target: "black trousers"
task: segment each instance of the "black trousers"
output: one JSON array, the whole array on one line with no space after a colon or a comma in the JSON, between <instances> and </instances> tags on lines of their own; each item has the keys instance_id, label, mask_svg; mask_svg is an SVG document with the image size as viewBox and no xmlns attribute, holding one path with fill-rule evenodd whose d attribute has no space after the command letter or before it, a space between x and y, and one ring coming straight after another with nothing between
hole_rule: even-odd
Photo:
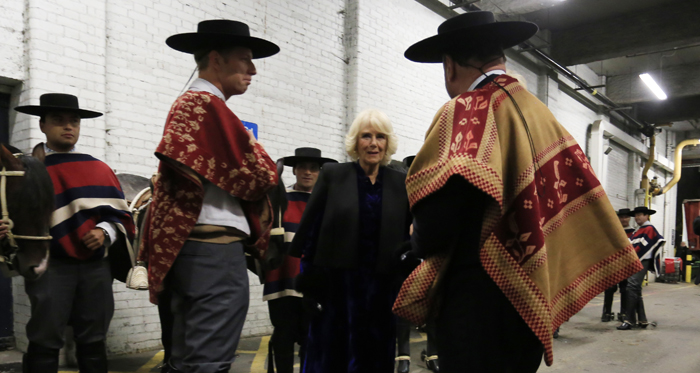
<instances>
[{"instance_id":1,"label":"black trousers","mask_svg":"<svg viewBox=\"0 0 700 373\"><path fill-rule=\"evenodd\" d=\"M641 322L647 322L647 319L644 306L642 292L642 283L651 263L652 259L646 259L641 261L644 268L630 277L628 279L628 284L626 292L626 313L627 321L634 324L638 321Z\"/></svg>"},{"instance_id":2,"label":"black trousers","mask_svg":"<svg viewBox=\"0 0 700 373\"><path fill-rule=\"evenodd\" d=\"M172 352L172 340L174 317L171 309L172 297L172 293L166 285L163 291L159 294L158 299L159 302L158 307L159 318L161 323L161 340L164 350L164 361L169 362Z\"/></svg>"},{"instance_id":3,"label":"black trousers","mask_svg":"<svg viewBox=\"0 0 700 373\"><path fill-rule=\"evenodd\" d=\"M413 326L410 322L397 316L397 356L410 356L410 332ZM436 343L435 330L435 326L433 322L429 322L426 326L427 342L427 355L430 356L438 355Z\"/></svg>"},{"instance_id":4,"label":"black trousers","mask_svg":"<svg viewBox=\"0 0 700 373\"><path fill-rule=\"evenodd\" d=\"M305 353L305 342L309 327L309 321L302 304L302 297L286 296L280 298L269 300L268 305L271 322L274 328L272 336L270 340L270 347L274 360L274 364L278 373L292 373L294 362L294 346L296 342L300 345L299 352L299 356L302 367L299 371L303 371L303 365ZM268 361L269 367L268 372L272 372L272 362Z\"/></svg>"},{"instance_id":5,"label":"black trousers","mask_svg":"<svg viewBox=\"0 0 700 373\"><path fill-rule=\"evenodd\" d=\"M614 295L618 288L618 284L617 284L605 290L604 297L604 303L603 314L612 314L612 306ZM627 301L626 296L626 290L628 283L627 279L620 281L619 286L621 297L620 313L625 315L626 309L626 305Z\"/></svg>"},{"instance_id":6,"label":"black trousers","mask_svg":"<svg viewBox=\"0 0 700 373\"><path fill-rule=\"evenodd\" d=\"M114 301L109 260L85 261L69 258L51 258L46 272L38 280L25 280L25 289L31 303L31 316L26 328L27 337L30 342L51 349L61 349L65 343L64 334L67 324L73 327L75 343L79 346L104 341L114 312Z\"/></svg>"},{"instance_id":7,"label":"black trousers","mask_svg":"<svg viewBox=\"0 0 700 373\"><path fill-rule=\"evenodd\" d=\"M544 350L543 346L509 301L480 265L473 265L469 267L457 266L453 263L445 279L443 299L436 322L437 346L440 358L440 368L442 373L529 373L536 372L540 365Z\"/></svg>"}]
</instances>

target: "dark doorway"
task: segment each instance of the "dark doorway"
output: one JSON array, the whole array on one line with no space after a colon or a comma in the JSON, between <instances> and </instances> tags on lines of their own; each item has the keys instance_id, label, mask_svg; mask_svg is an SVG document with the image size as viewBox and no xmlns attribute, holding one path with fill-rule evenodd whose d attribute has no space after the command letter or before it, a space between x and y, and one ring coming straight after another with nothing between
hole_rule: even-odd
<instances>
[{"instance_id":1,"label":"dark doorway","mask_svg":"<svg viewBox=\"0 0 700 373\"><path fill-rule=\"evenodd\" d=\"M0 143L5 144L9 144L9 116L10 94L0 93Z\"/></svg>"},{"instance_id":2,"label":"dark doorway","mask_svg":"<svg viewBox=\"0 0 700 373\"><path fill-rule=\"evenodd\" d=\"M5 350L10 347L14 347L13 318L13 309L12 282L10 278L6 278L0 275L0 351ZM9 113L10 95L6 94L0 93L0 143L9 144Z\"/></svg>"}]
</instances>

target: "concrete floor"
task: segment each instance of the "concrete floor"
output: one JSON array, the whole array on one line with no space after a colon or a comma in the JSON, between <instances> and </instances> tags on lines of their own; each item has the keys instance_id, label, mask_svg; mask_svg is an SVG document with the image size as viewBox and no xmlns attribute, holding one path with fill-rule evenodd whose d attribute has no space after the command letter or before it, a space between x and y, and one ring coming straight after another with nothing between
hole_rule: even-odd
<instances>
[{"instance_id":1,"label":"concrete floor","mask_svg":"<svg viewBox=\"0 0 700 373\"><path fill-rule=\"evenodd\" d=\"M602 294L594 299L578 314L562 326L559 339L554 341L554 363L552 367L541 366L539 372L555 372L638 373L655 372L696 373L700 371L700 287L688 284L671 284L653 283L644 288L645 305L650 321L654 321L659 325L645 330L617 331L617 322L601 323L600 319L602 308ZM268 336L242 339L239 346L239 357L231 369L231 373L266 373L266 361ZM162 351L110 357L110 372L157 372L155 368L162 358ZM412 337L412 356L411 373L429 373L419 356L426 343L424 336L415 331ZM21 373L20 360L22 355L14 351L0 352L0 373ZM619 311L619 296L615 297L614 311ZM61 372L75 372L78 370L65 368Z\"/></svg>"}]
</instances>

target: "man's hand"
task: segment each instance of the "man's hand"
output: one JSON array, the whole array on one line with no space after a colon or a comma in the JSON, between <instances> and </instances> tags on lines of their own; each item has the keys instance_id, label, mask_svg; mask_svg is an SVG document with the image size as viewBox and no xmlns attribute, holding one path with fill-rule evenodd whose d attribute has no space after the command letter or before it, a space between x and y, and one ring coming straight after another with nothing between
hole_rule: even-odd
<instances>
[{"instance_id":1,"label":"man's hand","mask_svg":"<svg viewBox=\"0 0 700 373\"><path fill-rule=\"evenodd\" d=\"M88 232L82 239L83 244L89 249L94 251L98 249L103 246L105 240L105 236L103 230L99 228L95 228Z\"/></svg>"},{"instance_id":2,"label":"man's hand","mask_svg":"<svg viewBox=\"0 0 700 373\"><path fill-rule=\"evenodd\" d=\"M4 239L9 231L8 221L6 220L0 220L0 239Z\"/></svg>"}]
</instances>

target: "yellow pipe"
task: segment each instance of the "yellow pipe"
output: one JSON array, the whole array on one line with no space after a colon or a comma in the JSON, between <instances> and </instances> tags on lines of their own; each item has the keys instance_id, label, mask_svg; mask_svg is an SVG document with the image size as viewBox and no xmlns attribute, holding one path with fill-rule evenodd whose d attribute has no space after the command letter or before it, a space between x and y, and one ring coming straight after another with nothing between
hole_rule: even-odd
<instances>
[{"instance_id":1,"label":"yellow pipe","mask_svg":"<svg viewBox=\"0 0 700 373\"><path fill-rule=\"evenodd\" d=\"M686 283L690 283L691 282L692 266L690 264L686 266L686 280L685 278ZM686 258L686 263L690 263L693 259L692 260L692 255L687 255Z\"/></svg>"},{"instance_id":2,"label":"yellow pipe","mask_svg":"<svg viewBox=\"0 0 700 373\"><path fill-rule=\"evenodd\" d=\"M646 207L650 207L651 197L649 190L650 189L649 180L647 174L652 165L654 161L655 145L655 132L650 138L649 156L642 173L642 179L640 183L640 188L645 190L644 205Z\"/></svg>"},{"instance_id":3,"label":"yellow pipe","mask_svg":"<svg viewBox=\"0 0 700 373\"><path fill-rule=\"evenodd\" d=\"M682 150L685 146L692 145L696 145L700 144L700 139L687 139L678 144L675 150L674 163L674 174L672 180L657 194L662 194L668 192L671 188L677 184L681 177L682 165Z\"/></svg>"}]
</instances>

